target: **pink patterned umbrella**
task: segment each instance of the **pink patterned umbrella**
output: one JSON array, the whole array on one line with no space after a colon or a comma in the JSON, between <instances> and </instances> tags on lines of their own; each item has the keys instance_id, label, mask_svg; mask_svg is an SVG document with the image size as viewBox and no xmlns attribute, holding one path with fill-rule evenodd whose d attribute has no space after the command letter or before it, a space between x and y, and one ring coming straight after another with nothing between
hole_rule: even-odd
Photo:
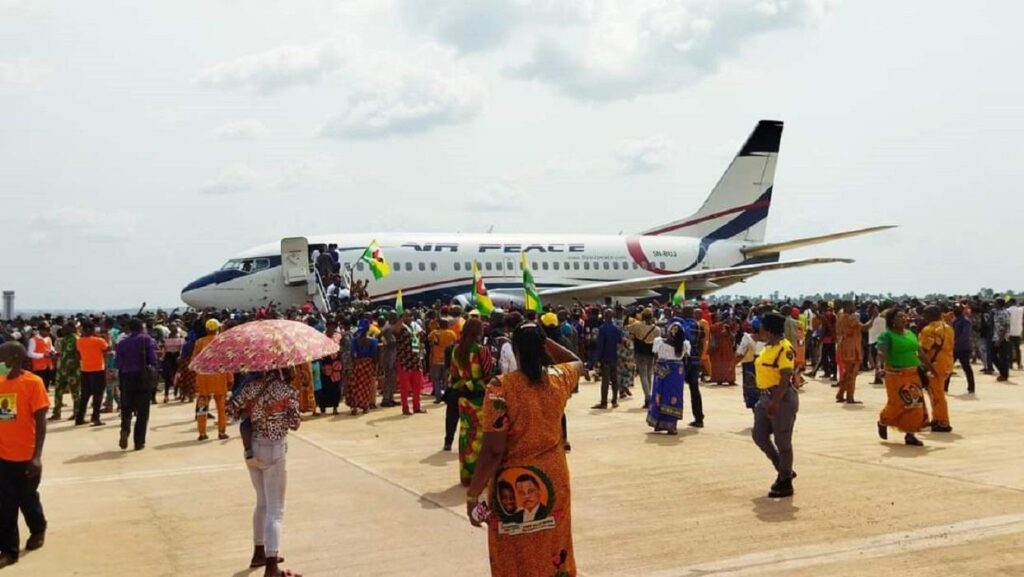
<instances>
[{"instance_id":1,"label":"pink patterned umbrella","mask_svg":"<svg viewBox=\"0 0 1024 577\"><path fill-rule=\"evenodd\" d=\"M216 337L188 366L198 374L212 374L263 371L293 366L313 361L339 352L338 344L312 327L300 322L285 320L260 320L243 324L228 330Z\"/></svg>"}]
</instances>

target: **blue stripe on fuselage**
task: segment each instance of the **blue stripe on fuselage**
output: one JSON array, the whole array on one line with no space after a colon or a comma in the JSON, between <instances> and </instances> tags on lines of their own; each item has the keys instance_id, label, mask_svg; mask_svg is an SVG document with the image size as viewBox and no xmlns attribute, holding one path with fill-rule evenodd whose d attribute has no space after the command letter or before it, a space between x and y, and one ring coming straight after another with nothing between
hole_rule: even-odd
<instances>
[{"instance_id":1,"label":"blue stripe on fuselage","mask_svg":"<svg viewBox=\"0 0 1024 577\"><path fill-rule=\"evenodd\" d=\"M702 238L696 259L691 265L677 272L685 272L693 269L704 260L711 245L715 242L732 238L736 236L767 218L770 208L770 202L773 190L771 185L753 204L767 203L765 206L759 206L745 210L738 216Z\"/></svg>"}]
</instances>

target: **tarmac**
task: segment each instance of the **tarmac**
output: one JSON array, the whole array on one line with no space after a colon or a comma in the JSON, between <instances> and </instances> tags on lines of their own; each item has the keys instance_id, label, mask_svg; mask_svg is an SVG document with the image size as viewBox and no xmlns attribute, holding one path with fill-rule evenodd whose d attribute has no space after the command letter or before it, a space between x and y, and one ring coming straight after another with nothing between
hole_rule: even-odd
<instances>
[{"instance_id":1,"label":"tarmac","mask_svg":"<svg viewBox=\"0 0 1024 577\"><path fill-rule=\"evenodd\" d=\"M859 405L837 405L827 380L809 381L802 394L795 435L796 496L776 501L765 497L775 472L750 439L751 414L743 406L740 387L703 385L706 428L681 430L678 438L650 432L638 397L605 412L589 408L598 398L598 385L584 383L568 408L576 557L581 576L710 577L769 575L806 576L1024 576L1024 463L1020 457L1024 418L1024 372L1014 371L1008 384L979 374L976 396L965 395L965 381L958 375L951 383L949 404L954 433L922 433L925 448L907 447L894 429L887 443L877 438L875 423L886 394L865 372L858 378ZM46 545L3 572L3 577L98 576L260 576L262 571L249 569L253 496L235 426L228 441L197 442L192 405L173 403L153 406L148 446L140 452L118 450L116 416L106 414L107 426L74 428L67 421L51 425L45 448L42 499L49 522ZM424 399L427 415L402 416L400 409L381 409L364 416L306 416L300 430L289 437L287 506L282 551L286 566L309 576L488 576L486 532L471 527L465 515L455 453L441 452L444 408Z\"/></svg>"}]
</instances>

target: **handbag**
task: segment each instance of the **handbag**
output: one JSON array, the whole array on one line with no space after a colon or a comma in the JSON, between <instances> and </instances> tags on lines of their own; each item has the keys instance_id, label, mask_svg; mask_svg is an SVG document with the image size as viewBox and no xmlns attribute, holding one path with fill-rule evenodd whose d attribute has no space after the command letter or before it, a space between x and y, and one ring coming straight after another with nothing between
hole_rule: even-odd
<instances>
[{"instance_id":1,"label":"handbag","mask_svg":"<svg viewBox=\"0 0 1024 577\"><path fill-rule=\"evenodd\" d=\"M142 353L142 386L146 389L152 389L157 386L158 378L158 373L156 368L148 364L148 336L143 333L140 335L143 340L141 351Z\"/></svg>"}]
</instances>

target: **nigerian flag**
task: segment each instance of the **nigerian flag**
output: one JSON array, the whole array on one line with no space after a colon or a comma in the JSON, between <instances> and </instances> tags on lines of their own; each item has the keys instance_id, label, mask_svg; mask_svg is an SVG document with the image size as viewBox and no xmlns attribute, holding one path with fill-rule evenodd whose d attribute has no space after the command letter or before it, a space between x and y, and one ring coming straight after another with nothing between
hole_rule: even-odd
<instances>
[{"instance_id":1,"label":"nigerian flag","mask_svg":"<svg viewBox=\"0 0 1024 577\"><path fill-rule=\"evenodd\" d=\"M676 291L672 296L671 301L672 305L677 306L681 305L685 299L685 281L682 281Z\"/></svg>"},{"instance_id":2,"label":"nigerian flag","mask_svg":"<svg viewBox=\"0 0 1024 577\"><path fill-rule=\"evenodd\" d=\"M472 293L475 306L482 316L490 315L494 311L494 306L492 301L488 294L483 278L480 273L477 262L473 261L472 267L473 279L473 288Z\"/></svg>"},{"instance_id":3,"label":"nigerian flag","mask_svg":"<svg viewBox=\"0 0 1024 577\"><path fill-rule=\"evenodd\" d=\"M390 267L383 254L376 240L373 240L369 246L361 256L361 260L367 263L375 279L378 280L389 275L391 271Z\"/></svg>"},{"instance_id":4,"label":"nigerian flag","mask_svg":"<svg viewBox=\"0 0 1024 577\"><path fill-rule=\"evenodd\" d=\"M521 265L523 277L523 287L525 299L524 308L527 310L533 310L539 314L543 312L543 308L527 258L525 253L521 253Z\"/></svg>"},{"instance_id":5,"label":"nigerian flag","mask_svg":"<svg viewBox=\"0 0 1024 577\"><path fill-rule=\"evenodd\" d=\"M397 315L402 315L404 312L404 307L402 293L401 288L397 292L396 296L395 311Z\"/></svg>"}]
</instances>

